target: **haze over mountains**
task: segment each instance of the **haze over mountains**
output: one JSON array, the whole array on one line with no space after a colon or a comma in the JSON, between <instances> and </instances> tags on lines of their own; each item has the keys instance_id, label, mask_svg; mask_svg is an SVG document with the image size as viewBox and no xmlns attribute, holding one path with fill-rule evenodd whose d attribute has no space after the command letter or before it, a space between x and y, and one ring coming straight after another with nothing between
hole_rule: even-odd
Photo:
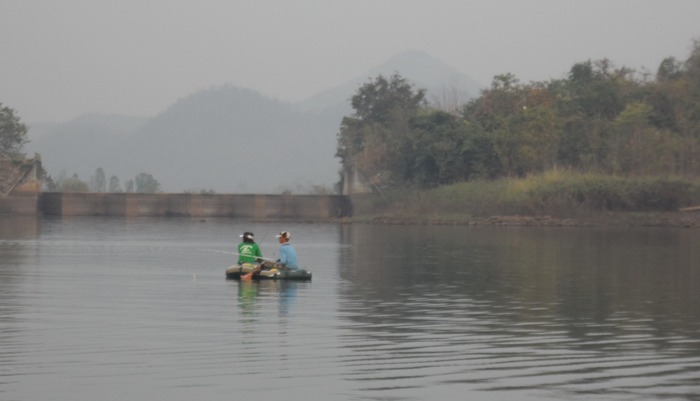
<instances>
[{"instance_id":1,"label":"haze over mountains","mask_svg":"<svg viewBox=\"0 0 700 401\"><path fill-rule=\"evenodd\" d=\"M428 89L428 99L442 106L466 102L469 98L478 95L481 85L465 74L420 51L410 50L393 57L383 64L351 81L330 89L297 104L283 102L263 96L252 89L226 84L205 89L175 101L167 110L153 117L138 117L88 114L65 123L30 126L28 151L41 153L45 170L55 178L63 173L69 176L74 173L87 182L98 167L102 167L108 177L117 176L122 184L142 172L149 173L160 182L163 192L213 190L218 193L308 193L322 189L331 190L339 178L339 160L335 158L336 136L343 116L353 114L349 100L361 85L381 74L387 76L397 72L420 88Z\"/></svg>"}]
</instances>

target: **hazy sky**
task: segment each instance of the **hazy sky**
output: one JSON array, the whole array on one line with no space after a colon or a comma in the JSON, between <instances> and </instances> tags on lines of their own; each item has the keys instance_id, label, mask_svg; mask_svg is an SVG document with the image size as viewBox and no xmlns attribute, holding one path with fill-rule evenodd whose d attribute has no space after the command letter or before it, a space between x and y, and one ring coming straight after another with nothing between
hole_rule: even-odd
<instances>
[{"instance_id":1,"label":"hazy sky","mask_svg":"<svg viewBox=\"0 0 700 401\"><path fill-rule=\"evenodd\" d=\"M334 1L330 0L191 0L0 0L0 102L16 110L25 123L66 121L87 112L151 116L161 112L179 98L214 85L231 84L256 90L263 94L287 101L301 100L363 74L406 49L421 49L486 85L494 75L510 72L525 82L563 77L575 62L608 58L616 65L654 72L664 57L687 58L693 38L700 39L700 1L696 0L373 0Z\"/></svg>"}]
</instances>

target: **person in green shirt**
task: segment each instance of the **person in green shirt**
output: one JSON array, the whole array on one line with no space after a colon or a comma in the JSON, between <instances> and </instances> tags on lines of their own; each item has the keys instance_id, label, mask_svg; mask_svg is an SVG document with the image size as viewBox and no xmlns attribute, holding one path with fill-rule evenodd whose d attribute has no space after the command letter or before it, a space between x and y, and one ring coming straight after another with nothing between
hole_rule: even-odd
<instances>
[{"instance_id":1,"label":"person in green shirt","mask_svg":"<svg viewBox=\"0 0 700 401\"><path fill-rule=\"evenodd\" d=\"M254 234L251 232L246 232L239 237L242 237L242 242L237 246L239 256L238 261L239 266L244 263L256 264L262 261L262 254L260 249L258 245L254 240Z\"/></svg>"}]
</instances>

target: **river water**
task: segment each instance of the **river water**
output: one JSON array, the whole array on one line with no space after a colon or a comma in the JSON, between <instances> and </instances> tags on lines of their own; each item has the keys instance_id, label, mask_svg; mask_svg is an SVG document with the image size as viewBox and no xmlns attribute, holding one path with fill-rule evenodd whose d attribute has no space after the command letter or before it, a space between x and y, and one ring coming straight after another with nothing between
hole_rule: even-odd
<instances>
[{"instance_id":1,"label":"river water","mask_svg":"<svg viewBox=\"0 0 700 401\"><path fill-rule=\"evenodd\" d=\"M700 230L690 229L567 228L353 225L294 223L259 223L222 219L6 218L0 218L0 399L9 401L72 400L136 400L159 401L242 399L271 400L700 400ZM225 279L224 270L237 258L232 253L242 231L254 231L266 258L277 257L275 233L290 230L301 262L315 273L312 282L241 282Z\"/></svg>"}]
</instances>

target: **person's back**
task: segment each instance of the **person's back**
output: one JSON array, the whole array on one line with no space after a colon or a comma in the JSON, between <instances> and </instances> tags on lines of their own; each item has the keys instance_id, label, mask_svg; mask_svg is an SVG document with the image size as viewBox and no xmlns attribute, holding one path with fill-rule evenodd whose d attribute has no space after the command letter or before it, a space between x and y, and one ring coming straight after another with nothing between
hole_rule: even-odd
<instances>
[{"instance_id":1,"label":"person's back","mask_svg":"<svg viewBox=\"0 0 700 401\"><path fill-rule=\"evenodd\" d=\"M280 254L279 263L283 265L285 268L292 269L296 269L299 267L297 254L295 249L289 242L291 238L291 234L286 231L282 231L277 237L281 245L280 250Z\"/></svg>"},{"instance_id":2,"label":"person's back","mask_svg":"<svg viewBox=\"0 0 700 401\"><path fill-rule=\"evenodd\" d=\"M244 240L238 246L238 255L239 253L238 263L239 265L245 263L257 263L258 259L262 258L262 254L258 245L254 241L254 236L252 232L246 232L241 236Z\"/></svg>"}]
</instances>

